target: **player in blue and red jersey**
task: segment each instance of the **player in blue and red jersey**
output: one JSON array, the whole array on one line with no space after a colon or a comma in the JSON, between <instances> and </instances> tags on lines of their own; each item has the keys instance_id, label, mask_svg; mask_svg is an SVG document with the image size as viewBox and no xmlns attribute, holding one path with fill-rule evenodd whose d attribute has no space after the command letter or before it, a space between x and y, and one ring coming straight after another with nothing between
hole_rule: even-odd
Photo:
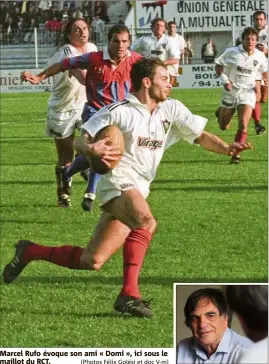
<instances>
[{"instance_id":1,"label":"player in blue and red jersey","mask_svg":"<svg viewBox=\"0 0 269 364\"><path fill-rule=\"evenodd\" d=\"M108 45L104 50L93 53L88 53L84 55L65 59L60 62L53 65L36 76L27 72L23 72L21 78L33 84L36 84L49 77L71 69L76 69L87 70L87 74L85 84L88 102L85 105L82 115L82 121L85 122L97 111L102 107L116 101L124 99L131 87L130 74L131 66L139 59L143 57L139 54L128 49L130 45L130 34L129 30L125 25L117 24L110 29L108 35ZM88 185L84 195L82 206L85 211L91 211L92 202L95 198L96 186L100 176L91 170ZM83 156L78 156L71 165L66 168L63 177L63 183L66 187L66 192L70 193L69 180L72 175L87 168L88 164Z\"/></svg>"}]
</instances>

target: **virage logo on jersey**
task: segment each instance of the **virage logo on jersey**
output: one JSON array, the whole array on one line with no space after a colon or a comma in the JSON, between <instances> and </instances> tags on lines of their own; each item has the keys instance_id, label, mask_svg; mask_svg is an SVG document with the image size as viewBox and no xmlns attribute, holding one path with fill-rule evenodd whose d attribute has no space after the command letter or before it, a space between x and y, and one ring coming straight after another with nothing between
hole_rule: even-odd
<instances>
[{"instance_id":1,"label":"virage logo on jersey","mask_svg":"<svg viewBox=\"0 0 269 364\"><path fill-rule=\"evenodd\" d=\"M244 74L250 74L248 75L252 74L252 70L239 66L237 68L238 71Z\"/></svg>"},{"instance_id":2,"label":"virage logo on jersey","mask_svg":"<svg viewBox=\"0 0 269 364\"><path fill-rule=\"evenodd\" d=\"M140 147L152 149L156 150L157 149L162 147L163 141L161 140L154 140L149 138L143 137L138 137L138 146Z\"/></svg>"}]
</instances>

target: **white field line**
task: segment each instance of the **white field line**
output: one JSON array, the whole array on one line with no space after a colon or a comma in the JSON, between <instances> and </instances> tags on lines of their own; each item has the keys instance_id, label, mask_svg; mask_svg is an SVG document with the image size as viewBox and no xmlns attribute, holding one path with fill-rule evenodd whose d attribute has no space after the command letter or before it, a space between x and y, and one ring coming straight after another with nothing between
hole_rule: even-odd
<instances>
[{"instance_id":1,"label":"white field line","mask_svg":"<svg viewBox=\"0 0 269 364\"><path fill-rule=\"evenodd\" d=\"M16 123L16 121L9 121L11 122L6 122L0 123L0 126L11 124ZM36 121L45 121L45 118L41 118L43 119L36 119Z\"/></svg>"}]
</instances>

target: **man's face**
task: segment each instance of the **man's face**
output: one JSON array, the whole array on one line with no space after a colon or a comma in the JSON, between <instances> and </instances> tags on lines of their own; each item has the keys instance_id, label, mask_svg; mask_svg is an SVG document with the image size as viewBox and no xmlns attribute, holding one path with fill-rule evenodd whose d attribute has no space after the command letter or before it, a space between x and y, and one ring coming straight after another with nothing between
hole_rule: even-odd
<instances>
[{"instance_id":1,"label":"man's face","mask_svg":"<svg viewBox=\"0 0 269 364\"><path fill-rule=\"evenodd\" d=\"M130 45L129 34L126 32L122 32L118 34L113 34L111 39L108 44L109 52L112 59L115 58L119 60L124 58L127 54L128 48Z\"/></svg>"},{"instance_id":2,"label":"man's face","mask_svg":"<svg viewBox=\"0 0 269 364\"><path fill-rule=\"evenodd\" d=\"M257 42L257 38L255 34L248 34L250 35L245 35L243 41L243 45L244 49L249 53L252 53L254 50L256 46Z\"/></svg>"},{"instance_id":3,"label":"man's face","mask_svg":"<svg viewBox=\"0 0 269 364\"><path fill-rule=\"evenodd\" d=\"M165 30L165 23L162 21L157 21L152 28L152 33L153 31L154 36L159 37L160 37L164 34Z\"/></svg>"},{"instance_id":4,"label":"man's face","mask_svg":"<svg viewBox=\"0 0 269 364\"><path fill-rule=\"evenodd\" d=\"M209 352L214 352L222 338L226 329L228 325L228 319L227 315L220 315L217 307L210 301L206 298L201 298L198 302L196 308L191 314L191 319L190 326L192 333L194 337L198 342L201 345Z\"/></svg>"},{"instance_id":5,"label":"man's face","mask_svg":"<svg viewBox=\"0 0 269 364\"><path fill-rule=\"evenodd\" d=\"M264 27L265 29L266 23L266 19L264 15L265 14L259 14L261 15L256 15L254 19L254 27L259 31L263 29Z\"/></svg>"},{"instance_id":6,"label":"man's face","mask_svg":"<svg viewBox=\"0 0 269 364\"><path fill-rule=\"evenodd\" d=\"M158 103L166 100L169 95L171 87L172 87L169 81L169 76L167 71L164 67L160 66L158 66L155 70L154 76L150 86L148 90L149 94L150 97Z\"/></svg>"},{"instance_id":7,"label":"man's face","mask_svg":"<svg viewBox=\"0 0 269 364\"><path fill-rule=\"evenodd\" d=\"M87 43L88 41L89 36L89 32L87 24L82 20L79 20L75 21L72 27L70 38L70 43L75 46L77 47L81 47Z\"/></svg>"},{"instance_id":8,"label":"man's face","mask_svg":"<svg viewBox=\"0 0 269 364\"><path fill-rule=\"evenodd\" d=\"M176 25L174 24L170 24L168 27L168 34L174 36L176 33Z\"/></svg>"}]
</instances>

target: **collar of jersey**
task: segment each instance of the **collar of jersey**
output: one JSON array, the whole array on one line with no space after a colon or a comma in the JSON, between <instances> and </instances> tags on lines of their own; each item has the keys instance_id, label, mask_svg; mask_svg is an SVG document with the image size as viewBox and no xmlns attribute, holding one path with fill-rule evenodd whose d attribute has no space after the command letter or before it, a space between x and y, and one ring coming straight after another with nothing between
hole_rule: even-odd
<instances>
[{"instance_id":1,"label":"collar of jersey","mask_svg":"<svg viewBox=\"0 0 269 364\"><path fill-rule=\"evenodd\" d=\"M152 32L152 35L151 35L153 39L157 40L158 42L161 41L165 36L166 38L166 34L164 33L161 38L157 39L157 38Z\"/></svg>"},{"instance_id":2,"label":"collar of jersey","mask_svg":"<svg viewBox=\"0 0 269 364\"><path fill-rule=\"evenodd\" d=\"M106 60L110 60L111 62L115 62L111 59L108 49L108 47L105 47L103 51L103 59ZM127 52L126 56L129 57L131 56L131 53L128 49Z\"/></svg>"},{"instance_id":3,"label":"collar of jersey","mask_svg":"<svg viewBox=\"0 0 269 364\"><path fill-rule=\"evenodd\" d=\"M146 108L147 110L147 106L146 105L141 103L132 93L128 93L125 98L125 100L126 100L135 105L138 105ZM162 103L159 103L155 106L159 108L160 107Z\"/></svg>"}]
</instances>

